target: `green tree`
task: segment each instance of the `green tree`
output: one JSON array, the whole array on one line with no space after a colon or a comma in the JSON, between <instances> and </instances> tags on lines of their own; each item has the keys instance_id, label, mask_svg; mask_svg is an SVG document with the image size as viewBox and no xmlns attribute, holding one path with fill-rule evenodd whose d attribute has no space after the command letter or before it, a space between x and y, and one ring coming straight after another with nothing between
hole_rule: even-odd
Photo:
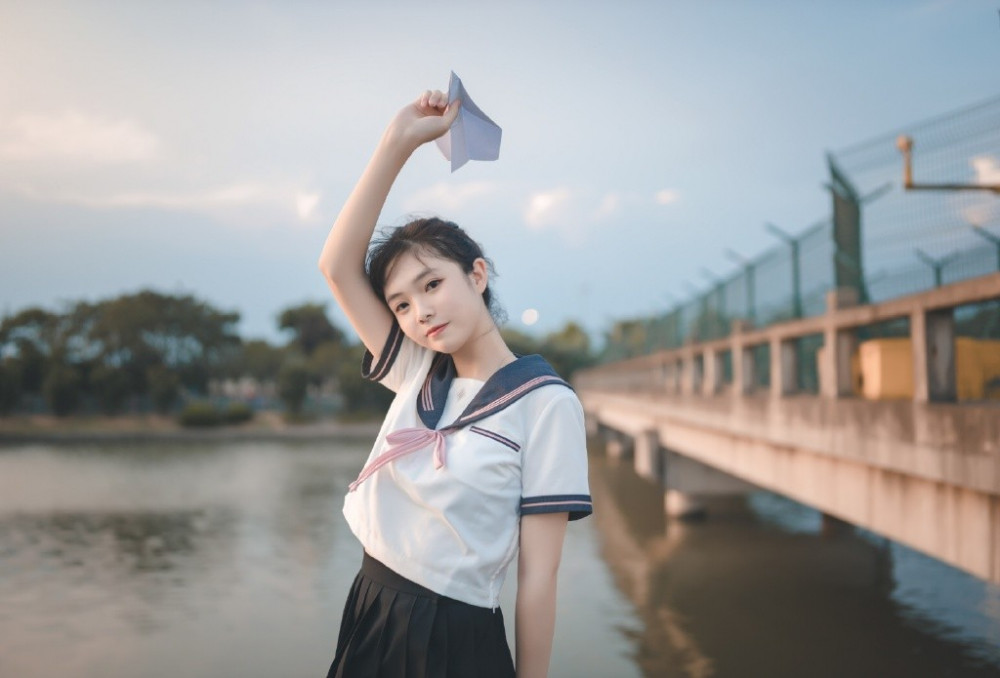
<instances>
[{"instance_id":1,"label":"green tree","mask_svg":"<svg viewBox=\"0 0 1000 678\"><path fill-rule=\"evenodd\" d=\"M20 374L18 364L12 359L7 359L0 361L0 415L8 414L17 408L20 398Z\"/></svg>"},{"instance_id":2,"label":"green tree","mask_svg":"<svg viewBox=\"0 0 1000 678\"><path fill-rule=\"evenodd\" d=\"M344 362L346 349L342 344L330 341L319 344L305 362L311 383L319 385L329 379L337 376L340 365Z\"/></svg>"},{"instance_id":3,"label":"green tree","mask_svg":"<svg viewBox=\"0 0 1000 678\"><path fill-rule=\"evenodd\" d=\"M574 322L570 321L560 330L549 334L543 339L540 351L550 362L560 375L569 380L576 370L593 364L594 358L591 352L589 336L581 326Z\"/></svg>"},{"instance_id":4,"label":"green tree","mask_svg":"<svg viewBox=\"0 0 1000 678\"><path fill-rule=\"evenodd\" d=\"M42 388L45 399L52 412L58 416L66 416L76 410L79 404L81 392L81 382L78 372L71 366L57 363L49 366Z\"/></svg>"},{"instance_id":5,"label":"green tree","mask_svg":"<svg viewBox=\"0 0 1000 678\"><path fill-rule=\"evenodd\" d=\"M57 314L38 307L30 307L4 319L0 324L0 355L6 355L12 361L19 376L19 387L24 394L41 394L48 369L52 360L64 360L68 352L72 328L65 318Z\"/></svg>"},{"instance_id":6,"label":"green tree","mask_svg":"<svg viewBox=\"0 0 1000 678\"><path fill-rule=\"evenodd\" d=\"M324 343L331 342L338 345L344 343L344 336L340 329L333 325L326 314L326 304L306 304L285 309L279 316L279 329L291 331L293 335L291 342L307 357L311 356L318 346Z\"/></svg>"},{"instance_id":7,"label":"green tree","mask_svg":"<svg viewBox=\"0 0 1000 678\"><path fill-rule=\"evenodd\" d=\"M105 365L98 365L89 373L89 380L92 391L96 397L103 412L107 414L113 414L121 411L130 394L130 387L128 375L122 370L111 368Z\"/></svg>"},{"instance_id":8,"label":"green tree","mask_svg":"<svg viewBox=\"0 0 1000 678\"><path fill-rule=\"evenodd\" d=\"M157 365L147 369L146 379L149 389L149 394L156 411L162 414L168 414L177 402L180 396L180 380L178 375L165 366Z\"/></svg>"},{"instance_id":9,"label":"green tree","mask_svg":"<svg viewBox=\"0 0 1000 678\"><path fill-rule=\"evenodd\" d=\"M602 361L618 360L645 354L647 345L647 335L645 321L641 319L617 321L605 336L605 348L601 357Z\"/></svg>"},{"instance_id":10,"label":"green tree","mask_svg":"<svg viewBox=\"0 0 1000 678\"><path fill-rule=\"evenodd\" d=\"M523 332L510 328L501 328L501 335L510 350L518 355L531 355L539 352L539 343L535 338Z\"/></svg>"},{"instance_id":11,"label":"green tree","mask_svg":"<svg viewBox=\"0 0 1000 678\"><path fill-rule=\"evenodd\" d=\"M237 363L238 367L231 376L250 376L259 381L271 381L276 380L287 353L284 348L274 346L263 340L252 340L244 343Z\"/></svg>"},{"instance_id":12,"label":"green tree","mask_svg":"<svg viewBox=\"0 0 1000 678\"><path fill-rule=\"evenodd\" d=\"M346 411L355 413L385 414L394 396L393 392L383 386L362 377L361 372L361 363L366 348L359 343L346 348L343 359L339 364L336 371L340 393L344 399L344 406Z\"/></svg>"},{"instance_id":13,"label":"green tree","mask_svg":"<svg viewBox=\"0 0 1000 678\"><path fill-rule=\"evenodd\" d=\"M190 296L171 296L148 290L93 304L79 304L73 309L74 325L79 328L90 353L96 354L105 365L123 370L128 375L131 392L141 396L148 393L147 372L152 366L163 365L174 370L184 385L196 391L203 392L209 379L226 364L239 349L241 342L235 328L241 315L235 312L222 312Z\"/></svg>"},{"instance_id":14,"label":"green tree","mask_svg":"<svg viewBox=\"0 0 1000 678\"><path fill-rule=\"evenodd\" d=\"M290 361L281 368L278 377L278 390L280 399L284 402L287 411L293 414L297 414L301 412L307 394L309 375L305 365L297 361Z\"/></svg>"}]
</instances>

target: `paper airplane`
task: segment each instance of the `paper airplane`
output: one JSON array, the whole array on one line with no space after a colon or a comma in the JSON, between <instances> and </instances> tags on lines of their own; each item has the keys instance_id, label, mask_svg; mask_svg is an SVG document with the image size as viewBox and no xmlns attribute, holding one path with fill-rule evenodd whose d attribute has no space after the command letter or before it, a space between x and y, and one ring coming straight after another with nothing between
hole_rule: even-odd
<instances>
[{"instance_id":1,"label":"paper airplane","mask_svg":"<svg viewBox=\"0 0 1000 678\"><path fill-rule=\"evenodd\" d=\"M457 99L462 102L458 115L450 127L448 132L435 141L446 159L451 160L451 171L454 172L469 160L483 160L490 161L498 159L502 130L476 105L468 94L461 80L455 73L451 71L448 100L449 105Z\"/></svg>"}]
</instances>

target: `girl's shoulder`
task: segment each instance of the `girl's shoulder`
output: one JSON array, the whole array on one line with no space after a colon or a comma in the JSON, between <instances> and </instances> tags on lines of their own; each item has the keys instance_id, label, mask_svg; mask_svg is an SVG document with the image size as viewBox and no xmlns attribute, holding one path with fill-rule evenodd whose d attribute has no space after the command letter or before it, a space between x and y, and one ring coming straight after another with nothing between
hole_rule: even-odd
<instances>
[{"instance_id":1,"label":"girl's shoulder","mask_svg":"<svg viewBox=\"0 0 1000 678\"><path fill-rule=\"evenodd\" d=\"M582 406L576 393L567 382L554 382L535 389L526 395L519 404L522 415L529 423L534 423L544 417L575 415L576 411L582 411Z\"/></svg>"}]
</instances>

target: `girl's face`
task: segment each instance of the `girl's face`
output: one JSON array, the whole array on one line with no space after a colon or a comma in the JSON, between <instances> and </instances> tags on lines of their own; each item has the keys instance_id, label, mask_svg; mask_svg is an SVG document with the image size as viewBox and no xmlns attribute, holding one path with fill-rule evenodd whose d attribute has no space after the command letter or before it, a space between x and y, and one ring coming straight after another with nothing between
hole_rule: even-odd
<instances>
[{"instance_id":1,"label":"girl's face","mask_svg":"<svg viewBox=\"0 0 1000 678\"><path fill-rule=\"evenodd\" d=\"M432 252L407 252L400 255L390 266L384 288L387 304L405 334L420 345L436 351L450 354L460 350L469 340L489 331L492 321L482 297L488 281L485 261L481 258L474 261L472 272L466 273L457 262L439 256Z\"/></svg>"}]
</instances>

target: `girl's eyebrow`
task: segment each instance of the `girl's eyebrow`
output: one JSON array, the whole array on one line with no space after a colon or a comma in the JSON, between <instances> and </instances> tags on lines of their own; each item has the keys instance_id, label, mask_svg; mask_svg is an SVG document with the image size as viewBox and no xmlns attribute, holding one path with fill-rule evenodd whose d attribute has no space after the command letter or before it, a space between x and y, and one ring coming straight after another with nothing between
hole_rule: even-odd
<instances>
[{"instance_id":1,"label":"girl's eyebrow","mask_svg":"<svg viewBox=\"0 0 1000 678\"><path fill-rule=\"evenodd\" d=\"M435 269L427 267L422 270L415 276L410 284L415 285L423 278L429 274L436 273ZM387 303L397 297L401 296L404 292L398 291L386 296L386 301Z\"/></svg>"}]
</instances>

